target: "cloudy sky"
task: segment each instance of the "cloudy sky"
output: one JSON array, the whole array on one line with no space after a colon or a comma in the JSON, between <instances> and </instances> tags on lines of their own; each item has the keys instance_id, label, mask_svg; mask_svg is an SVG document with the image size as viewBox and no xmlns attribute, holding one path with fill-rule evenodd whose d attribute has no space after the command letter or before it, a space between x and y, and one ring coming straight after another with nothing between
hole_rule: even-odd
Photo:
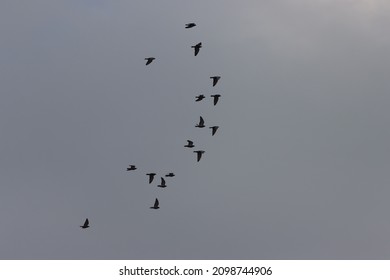
<instances>
[{"instance_id":1,"label":"cloudy sky","mask_svg":"<svg viewBox=\"0 0 390 280\"><path fill-rule=\"evenodd\" d=\"M50 0L22 1L4 0L0 5L0 259L386 259L390 258L390 78L390 40L388 34L390 3L384 0L258 0L230 1L74 0L54 1ZM183 147L190 138L198 148L207 151L199 163L192 151ZM220 125L218 132L212 138L210 129L194 128L201 114L207 126ZM167 179L167 189L157 188L160 176L173 171L177 177ZM190 46L202 41L203 47L196 58ZM212 106L211 94L222 94L218 106ZM156 180L149 185L145 173L157 172ZM212 88L211 75L223 76L217 86ZM160 201L160 210L149 209L157 196ZM89 217L91 228L84 230L78 227ZM125 172L128 164L137 164L137 172ZM157 57L151 65L145 66L144 57ZM197 22L195 29L184 29L187 22ZM205 94L207 99L194 103L197 94Z\"/></svg>"}]
</instances>

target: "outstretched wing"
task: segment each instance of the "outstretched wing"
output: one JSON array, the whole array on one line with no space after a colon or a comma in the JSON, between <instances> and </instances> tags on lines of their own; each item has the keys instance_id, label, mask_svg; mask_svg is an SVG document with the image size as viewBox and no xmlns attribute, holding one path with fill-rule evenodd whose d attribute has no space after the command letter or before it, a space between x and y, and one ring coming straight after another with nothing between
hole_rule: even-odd
<instances>
[{"instance_id":1,"label":"outstretched wing","mask_svg":"<svg viewBox=\"0 0 390 280\"><path fill-rule=\"evenodd\" d=\"M86 227L90 224L89 223L88 217L85 221L85 222L83 226Z\"/></svg>"},{"instance_id":2,"label":"outstretched wing","mask_svg":"<svg viewBox=\"0 0 390 280\"><path fill-rule=\"evenodd\" d=\"M157 198L156 199L154 205L155 209L156 208L159 206L159 202Z\"/></svg>"},{"instance_id":3,"label":"outstretched wing","mask_svg":"<svg viewBox=\"0 0 390 280\"><path fill-rule=\"evenodd\" d=\"M199 125L202 126L204 125L204 118L203 120L202 116L200 116L200 120Z\"/></svg>"}]
</instances>

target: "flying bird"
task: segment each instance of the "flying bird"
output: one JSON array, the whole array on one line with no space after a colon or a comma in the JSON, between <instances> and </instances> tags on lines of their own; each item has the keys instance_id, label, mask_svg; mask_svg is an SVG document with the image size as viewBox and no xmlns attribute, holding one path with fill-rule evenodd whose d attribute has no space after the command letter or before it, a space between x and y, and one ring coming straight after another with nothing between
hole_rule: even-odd
<instances>
[{"instance_id":1,"label":"flying bird","mask_svg":"<svg viewBox=\"0 0 390 280\"><path fill-rule=\"evenodd\" d=\"M147 173L149 174L145 174L149 176L149 184L152 183L153 180L155 175L157 174L155 173Z\"/></svg>"},{"instance_id":2,"label":"flying bird","mask_svg":"<svg viewBox=\"0 0 390 280\"><path fill-rule=\"evenodd\" d=\"M201 42L193 46L190 47L193 48L194 48L195 52L195 56L197 56L197 54L198 54L201 47L202 47L202 43Z\"/></svg>"},{"instance_id":3,"label":"flying bird","mask_svg":"<svg viewBox=\"0 0 390 280\"><path fill-rule=\"evenodd\" d=\"M206 96L202 94L197 96L196 95L196 100L195 101L197 102L203 100L205 97Z\"/></svg>"},{"instance_id":4,"label":"flying bird","mask_svg":"<svg viewBox=\"0 0 390 280\"><path fill-rule=\"evenodd\" d=\"M194 23L187 23L185 27L186 28L188 29L189 28L195 27L197 25Z\"/></svg>"},{"instance_id":5,"label":"flying bird","mask_svg":"<svg viewBox=\"0 0 390 280\"><path fill-rule=\"evenodd\" d=\"M203 153L205 153L205 151L201 150L197 151L194 151L194 153L197 153L197 162L199 162L201 158Z\"/></svg>"},{"instance_id":6,"label":"flying bird","mask_svg":"<svg viewBox=\"0 0 390 280\"><path fill-rule=\"evenodd\" d=\"M175 174L171 172L167 174L166 173L165 177L174 177L175 175Z\"/></svg>"},{"instance_id":7,"label":"flying bird","mask_svg":"<svg viewBox=\"0 0 390 280\"><path fill-rule=\"evenodd\" d=\"M134 165L129 165L129 168L128 166L127 171L135 170L138 168Z\"/></svg>"},{"instance_id":8,"label":"flying bird","mask_svg":"<svg viewBox=\"0 0 390 280\"><path fill-rule=\"evenodd\" d=\"M154 61L152 60L156 59L153 57L149 57L144 59L147 60L146 65L148 65Z\"/></svg>"},{"instance_id":9,"label":"flying bird","mask_svg":"<svg viewBox=\"0 0 390 280\"><path fill-rule=\"evenodd\" d=\"M188 142L187 145L183 146L185 147L190 148L196 147L193 145L193 141L189 140L186 141Z\"/></svg>"},{"instance_id":10,"label":"flying bird","mask_svg":"<svg viewBox=\"0 0 390 280\"><path fill-rule=\"evenodd\" d=\"M213 88L215 86L221 77L219 76L213 76L209 78L213 80Z\"/></svg>"},{"instance_id":11,"label":"flying bird","mask_svg":"<svg viewBox=\"0 0 390 280\"><path fill-rule=\"evenodd\" d=\"M215 134L219 127L220 126L213 126L208 128L212 129L212 136Z\"/></svg>"},{"instance_id":12,"label":"flying bird","mask_svg":"<svg viewBox=\"0 0 390 280\"><path fill-rule=\"evenodd\" d=\"M205 127L203 118L201 117L203 116L200 116L200 120L199 123L194 126L197 127L201 128Z\"/></svg>"},{"instance_id":13,"label":"flying bird","mask_svg":"<svg viewBox=\"0 0 390 280\"><path fill-rule=\"evenodd\" d=\"M89 222L88 218L87 218L82 226L79 226L84 229L89 227Z\"/></svg>"},{"instance_id":14,"label":"flying bird","mask_svg":"<svg viewBox=\"0 0 390 280\"><path fill-rule=\"evenodd\" d=\"M157 198L156 199L154 204L155 205L149 208L154 209L159 209L160 207L159 206L159 202Z\"/></svg>"},{"instance_id":15,"label":"flying bird","mask_svg":"<svg viewBox=\"0 0 390 280\"><path fill-rule=\"evenodd\" d=\"M219 94L215 94L217 95L211 95L212 98L213 96L213 102L214 106L217 104L219 99L221 95Z\"/></svg>"},{"instance_id":16,"label":"flying bird","mask_svg":"<svg viewBox=\"0 0 390 280\"><path fill-rule=\"evenodd\" d=\"M158 187L163 188L167 187L165 181L163 177L161 177L161 183L162 184L158 185Z\"/></svg>"}]
</instances>

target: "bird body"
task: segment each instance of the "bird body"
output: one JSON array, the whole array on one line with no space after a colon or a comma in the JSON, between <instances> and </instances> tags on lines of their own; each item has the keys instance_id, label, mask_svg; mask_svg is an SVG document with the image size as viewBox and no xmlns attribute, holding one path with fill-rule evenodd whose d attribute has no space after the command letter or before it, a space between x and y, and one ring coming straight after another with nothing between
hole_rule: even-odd
<instances>
[{"instance_id":1,"label":"bird body","mask_svg":"<svg viewBox=\"0 0 390 280\"><path fill-rule=\"evenodd\" d=\"M162 177L161 178L161 184L157 186L159 187L162 188L168 187L166 185L165 179Z\"/></svg>"},{"instance_id":2,"label":"bird body","mask_svg":"<svg viewBox=\"0 0 390 280\"><path fill-rule=\"evenodd\" d=\"M84 229L89 227L89 222L88 218L87 218L82 226L79 226Z\"/></svg>"},{"instance_id":3,"label":"bird body","mask_svg":"<svg viewBox=\"0 0 390 280\"><path fill-rule=\"evenodd\" d=\"M201 128L205 127L203 118L201 117L203 116L200 116L200 120L199 123L194 126L197 127Z\"/></svg>"},{"instance_id":4,"label":"bird body","mask_svg":"<svg viewBox=\"0 0 390 280\"><path fill-rule=\"evenodd\" d=\"M148 65L154 61L152 60L156 60L155 59L154 57L149 57L144 59L147 60L146 65Z\"/></svg>"},{"instance_id":5,"label":"bird body","mask_svg":"<svg viewBox=\"0 0 390 280\"><path fill-rule=\"evenodd\" d=\"M193 46L190 47L195 49L194 50L195 52L194 53L196 57L197 55L198 54L201 47L202 47L202 43L201 42Z\"/></svg>"},{"instance_id":6,"label":"bird body","mask_svg":"<svg viewBox=\"0 0 390 280\"><path fill-rule=\"evenodd\" d=\"M193 141L189 140L186 141L188 142L187 145L183 146L185 147L190 148L196 147L193 145Z\"/></svg>"},{"instance_id":7,"label":"bird body","mask_svg":"<svg viewBox=\"0 0 390 280\"><path fill-rule=\"evenodd\" d=\"M153 180L155 175L157 174L155 173L147 173L149 174L145 174L149 176L149 184L152 183Z\"/></svg>"},{"instance_id":8,"label":"bird body","mask_svg":"<svg viewBox=\"0 0 390 280\"><path fill-rule=\"evenodd\" d=\"M175 175L175 174L171 172L167 174L166 173L165 177L174 177Z\"/></svg>"},{"instance_id":9,"label":"bird body","mask_svg":"<svg viewBox=\"0 0 390 280\"><path fill-rule=\"evenodd\" d=\"M155 205L149 208L154 209L159 209L160 207L159 206L159 202L157 198L156 199L154 204Z\"/></svg>"},{"instance_id":10,"label":"bird body","mask_svg":"<svg viewBox=\"0 0 390 280\"><path fill-rule=\"evenodd\" d=\"M195 27L197 25L194 23L187 23L185 27L186 29Z\"/></svg>"},{"instance_id":11,"label":"bird body","mask_svg":"<svg viewBox=\"0 0 390 280\"><path fill-rule=\"evenodd\" d=\"M220 127L218 126L213 126L208 128L212 129L212 136L214 136L214 135L218 129Z\"/></svg>"},{"instance_id":12,"label":"bird body","mask_svg":"<svg viewBox=\"0 0 390 280\"><path fill-rule=\"evenodd\" d=\"M197 150L199 151L194 151L194 153L197 153L197 162L199 162L201 158L203 153L205 153L205 151L201 150Z\"/></svg>"},{"instance_id":13,"label":"bird body","mask_svg":"<svg viewBox=\"0 0 390 280\"><path fill-rule=\"evenodd\" d=\"M216 85L221 77L219 76L213 76L209 78L213 80L213 87Z\"/></svg>"},{"instance_id":14,"label":"bird body","mask_svg":"<svg viewBox=\"0 0 390 280\"><path fill-rule=\"evenodd\" d=\"M212 98L213 96L213 102L214 106L217 104L219 99L221 95L219 94L214 94L216 95L211 95Z\"/></svg>"},{"instance_id":15,"label":"bird body","mask_svg":"<svg viewBox=\"0 0 390 280\"><path fill-rule=\"evenodd\" d=\"M135 165L129 165L129 168L128 166L127 171L136 170L137 169Z\"/></svg>"},{"instance_id":16,"label":"bird body","mask_svg":"<svg viewBox=\"0 0 390 280\"><path fill-rule=\"evenodd\" d=\"M196 95L196 100L194 101L198 102L204 99L205 97L206 96L202 94L197 96Z\"/></svg>"}]
</instances>

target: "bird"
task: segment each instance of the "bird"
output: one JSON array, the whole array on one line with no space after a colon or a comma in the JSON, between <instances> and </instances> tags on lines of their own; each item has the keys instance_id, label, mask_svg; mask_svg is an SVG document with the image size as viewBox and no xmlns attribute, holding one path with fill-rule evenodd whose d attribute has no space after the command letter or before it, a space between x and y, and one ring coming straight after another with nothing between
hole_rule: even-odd
<instances>
[{"instance_id":1,"label":"bird","mask_svg":"<svg viewBox=\"0 0 390 280\"><path fill-rule=\"evenodd\" d=\"M175 175L175 174L171 172L167 174L166 173L165 177L174 177Z\"/></svg>"},{"instance_id":2,"label":"bird","mask_svg":"<svg viewBox=\"0 0 390 280\"><path fill-rule=\"evenodd\" d=\"M215 86L221 77L219 76L213 76L209 78L212 79L213 79L213 88Z\"/></svg>"},{"instance_id":3,"label":"bird","mask_svg":"<svg viewBox=\"0 0 390 280\"><path fill-rule=\"evenodd\" d=\"M212 136L215 134L219 127L220 126L213 126L208 128L212 129Z\"/></svg>"},{"instance_id":4,"label":"bird","mask_svg":"<svg viewBox=\"0 0 390 280\"><path fill-rule=\"evenodd\" d=\"M165 181L163 177L161 177L161 183L162 184L158 185L158 187L163 188L167 187Z\"/></svg>"},{"instance_id":5,"label":"bird","mask_svg":"<svg viewBox=\"0 0 390 280\"><path fill-rule=\"evenodd\" d=\"M205 151L201 150L197 150L199 151L194 151L194 153L197 153L197 162L199 162L201 158L203 153L205 153Z\"/></svg>"},{"instance_id":6,"label":"bird","mask_svg":"<svg viewBox=\"0 0 390 280\"><path fill-rule=\"evenodd\" d=\"M88 218L87 218L82 226L79 226L84 229L89 227L89 222Z\"/></svg>"},{"instance_id":7,"label":"bird","mask_svg":"<svg viewBox=\"0 0 390 280\"><path fill-rule=\"evenodd\" d=\"M145 174L149 176L149 184L152 183L153 180L155 175L157 174L155 173L147 173L149 174Z\"/></svg>"},{"instance_id":8,"label":"bird","mask_svg":"<svg viewBox=\"0 0 390 280\"><path fill-rule=\"evenodd\" d=\"M221 95L219 94L214 94L216 95L212 95L210 96L214 98L213 101L214 107L216 105Z\"/></svg>"},{"instance_id":9,"label":"bird","mask_svg":"<svg viewBox=\"0 0 390 280\"><path fill-rule=\"evenodd\" d=\"M185 147L190 148L196 147L193 145L193 141L189 140L186 141L188 142L187 145L183 146Z\"/></svg>"},{"instance_id":10,"label":"bird","mask_svg":"<svg viewBox=\"0 0 390 280\"><path fill-rule=\"evenodd\" d=\"M187 23L185 27L186 29L191 28L196 26L196 24L194 23Z\"/></svg>"},{"instance_id":11,"label":"bird","mask_svg":"<svg viewBox=\"0 0 390 280\"><path fill-rule=\"evenodd\" d=\"M129 168L128 166L127 171L135 170L138 168L134 165L129 165Z\"/></svg>"},{"instance_id":12,"label":"bird","mask_svg":"<svg viewBox=\"0 0 390 280\"><path fill-rule=\"evenodd\" d=\"M197 102L203 100L205 97L206 96L202 94L197 96L196 95L196 100L195 101Z\"/></svg>"},{"instance_id":13,"label":"bird","mask_svg":"<svg viewBox=\"0 0 390 280\"><path fill-rule=\"evenodd\" d=\"M155 59L154 57L149 57L144 59L147 60L146 65L148 65L154 61L152 60L156 60Z\"/></svg>"},{"instance_id":14,"label":"bird","mask_svg":"<svg viewBox=\"0 0 390 280\"><path fill-rule=\"evenodd\" d=\"M149 208L154 209L159 209L160 207L159 206L159 202L157 198L156 199L154 204L155 205Z\"/></svg>"},{"instance_id":15,"label":"bird","mask_svg":"<svg viewBox=\"0 0 390 280\"><path fill-rule=\"evenodd\" d=\"M201 117L203 116L200 116L200 120L199 123L194 126L197 127L201 128L205 127L203 118Z\"/></svg>"},{"instance_id":16,"label":"bird","mask_svg":"<svg viewBox=\"0 0 390 280\"><path fill-rule=\"evenodd\" d=\"M198 54L201 47L202 47L202 43L201 42L193 46L191 46L192 49L193 47L195 51L194 55L195 54L196 57L197 55Z\"/></svg>"}]
</instances>

